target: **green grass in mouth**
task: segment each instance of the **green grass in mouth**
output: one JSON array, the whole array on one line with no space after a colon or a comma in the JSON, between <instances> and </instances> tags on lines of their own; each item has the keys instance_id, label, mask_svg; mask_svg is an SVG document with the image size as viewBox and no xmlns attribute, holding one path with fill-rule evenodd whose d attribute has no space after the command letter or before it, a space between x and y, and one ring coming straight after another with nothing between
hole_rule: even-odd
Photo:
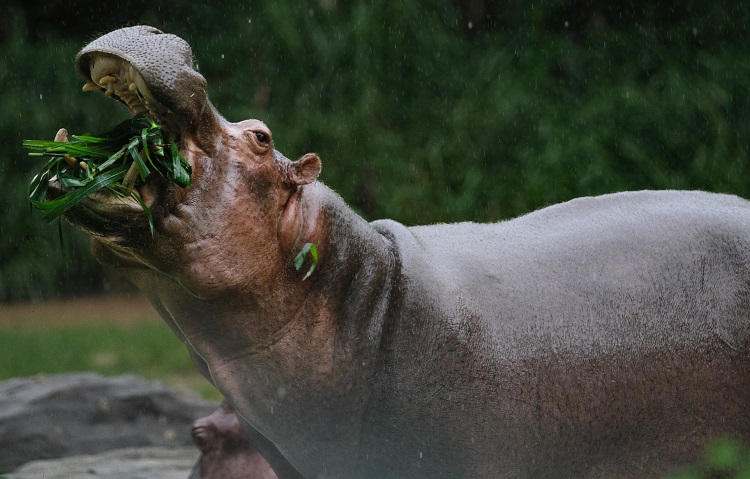
<instances>
[{"instance_id":1,"label":"green grass in mouth","mask_svg":"<svg viewBox=\"0 0 750 479\"><path fill-rule=\"evenodd\" d=\"M51 158L30 183L29 198L33 206L43 211L45 220L52 221L96 191L106 189L116 197L132 197L142 206L148 218L150 229L153 235L153 219L150 211L134 188L136 178L126 178L132 175L134 164L141 182L156 172L182 188L191 187L191 166L180 154L174 136L166 137L159 124L147 116L139 115L122 122L99 134L72 135L68 143L42 140L24 140L23 146L30 150L29 156L46 156ZM55 177L66 190L66 194L47 202L48 182Z\"/></svg>"}]
</instances>

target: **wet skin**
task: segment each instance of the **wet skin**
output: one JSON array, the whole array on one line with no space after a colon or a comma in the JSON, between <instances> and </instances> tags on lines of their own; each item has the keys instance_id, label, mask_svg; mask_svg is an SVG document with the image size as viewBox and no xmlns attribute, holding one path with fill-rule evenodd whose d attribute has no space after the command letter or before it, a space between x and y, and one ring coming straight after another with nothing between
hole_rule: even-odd
<instances>
[{"instance_id":1,"label":"wet skin","mask_svg":"<svg viewBox=\"0 0 750 479\"><path fill-rule=\"evenodd\" d=\"M391 220L365 222L317 178L322 162L312 153L292 163L273 148L272 132L260 120L227 123L209 103L203 78L191 69L189 47L178 38L144 27L131 27L99 38L80 52L77 62L90 90L101 89L136 111L146 109L180 137L181 151L193 168L193 188L183 189L154 180L137 187L154 215L155 233L152 237L137 205L117 206L95 197L69 213L66 219L91 234L93 252L100 261L117 269L139 287L186 346L198 368L235 407L241 425L281 478L652 478L696 459L707 439L727 435L750 440L750 357L748 353L750 297L750 203L737 197L699 192L634 192L579 199L496 224L463 223L409 228ZM307 281L292 260L307 242L316 244L320 263ZM139 94L128 97L132 82Z\"/></svg>"}]
</instances>

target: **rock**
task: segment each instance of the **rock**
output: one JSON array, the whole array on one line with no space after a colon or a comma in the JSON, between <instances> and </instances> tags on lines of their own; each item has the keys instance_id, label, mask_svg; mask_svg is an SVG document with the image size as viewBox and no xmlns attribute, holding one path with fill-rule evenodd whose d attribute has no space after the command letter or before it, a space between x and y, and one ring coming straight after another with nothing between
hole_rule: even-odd
<instances>
[{"instance_id":1,"label":"rock","mask_svg":"<svg viewBox=\"0 0 750 479\"><path fill-rule=\"evenodd\" d=\"M173 390L160 383L148 381L133 375L106 377L92 373L80 373L37 378L12 379L0 382L0 471L13 469L29 461L85 454L89 455L115 449L149 446L156 447L175 447L191 445L190 429L194 419L210 414L218 405L202 399L197 395ZM199 454L193 448L193 459Z\"/></svg>"},{"instance_id":2,"label":"rock","mask_svg":"<svg viewBox=\"0 0 750 479\"><path fill-rule=\"evenodd\" d=\"M75 456L59 459L35 461L26 464L14 472L3 476L7 479L172 479L184 479L188 477L198 454L197 450L192 447L169 448L159 447L149 447L147 448L128 448L109 451L94 455Z\"/></svg>"}]
</instances>

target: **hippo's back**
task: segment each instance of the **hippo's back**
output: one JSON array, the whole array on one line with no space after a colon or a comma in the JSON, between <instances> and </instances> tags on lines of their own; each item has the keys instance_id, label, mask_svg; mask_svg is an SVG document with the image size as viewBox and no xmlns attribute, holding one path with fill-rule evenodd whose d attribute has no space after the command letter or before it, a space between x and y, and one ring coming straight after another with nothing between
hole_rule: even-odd
<instances>
[{"instance_id":1,"label":"hippo's back","mask_svg":"<svg viewBox=\"0 0 750 479\"><path fill-rule=\"evenodd\" d=\"M374 224L393 243L401 264L398 293L386 333L382 395L390 397L412 397L411 404L393 402L392 407L408 414L424 415L423 420L477 445L477 456L467 459L476 477L514 477L614 477L615 471L646 478L692 459L706 440L725 434L750 439L750 389L748 343L750 332L750 203L733 196L670 191L626 193L578 199L502 223L440 225L406 228L390 221ZM436 445L440 454L450 454Z\"/></svg>"},{"instance_id":2,"label":"hippo's back","mask_svg":"<svg viewBox=\"0 0 750 479\"><path fill-rule=\"evenodd\" d=\"M675 313L694 306L716 321L710 333L725 329L729 313L747 314L743 306L750 290L750 203L737 197L700 192L647 191L583 198L546 208L513 220L491 224L463 223L404 228L396 223L382 223L394 238L402 264L402 272L418 305L429 301L453 309L459 304L506 337L513 328L529 329L544 324L550 340L558 339L557 347L577 347L574 335L586 342L599 340L613 347L619 342L612 329L622 327L639 328L664 324L665 316L656 314L656 310ZM689 323L667 333L672 338L686 329L706 328L695 320L668 314L676 321ZM620 321L627 310L639 313L640 320ZM621 337L622 343L653 339ZM723 335L724 339L735 343L742 338ZM570 334L582 328L581 335Z\"/></svg>"}]
</instances>

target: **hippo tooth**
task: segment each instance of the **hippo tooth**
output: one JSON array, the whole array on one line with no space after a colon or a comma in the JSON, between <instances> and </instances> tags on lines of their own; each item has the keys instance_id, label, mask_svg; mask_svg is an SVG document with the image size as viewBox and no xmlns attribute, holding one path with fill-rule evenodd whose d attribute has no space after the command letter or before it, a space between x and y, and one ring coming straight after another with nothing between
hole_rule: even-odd
<instances>
[{"instance_id":1,"label":"hippo tooth","mask_svg":"<svg viewBox=\"0 0 750 479\"><path fill-rule=\"evenodd\" d=\"M135 183L139 173L135 161L126 173L122 181L123 186L132 191L134 188Z\"/></svg>"},{"instance_id":2,"label":"hippo tooth","mask_svg":"<svg viewBox=\"0 0 750 479\"><path fill-rule=\"evenodd\" d=\"M54 138L55 143L56 142L67 142L68 140L68 133L66 129L64 128L60 128L62 129L59 129Z\"/></svg>"},{"instance_id":3,"label":"hippo tooth","mask_svg":"<svg viewBox=\"0 0 750 479\"><path fill-rule=\"evenodd\" d=\"M144 103L158 103L153 97L151 93L142 76L139 74L134 77L137 88L139 95Z\"/></svg>"},{"instance_id":4,"label":"hippo tooth","mask_svg":"<svg viewBox=\"0 0 750 479\"><path fill-rule=\"evenodd\" d=\"M115 96L125 103L132 114L147 114L161 123L169 114L169 110L154 98L138 69L127 61L120 58L108 55L98 55L91 61L90 72L90 78L93 80L84 85L84 91L90 91L103 88L106 97Z\"/></svg>"},{"instance_id":5,"label":"hippo tooth","mask_svg":"<svg viewBox=\"0 0 750 479\"><path fill-rule=\"evenodd\" d=\"M132 64L128 63L127 64L128 66L127 71L127 75L130 80L133 80L137 76L141 74L138 71Z\"/></svg>"},{"instance_id":6,"label":"hippo tooth","mask_svg":"<svg viewBox=\"0 0 750 479\"><path fill-rule=\"evenodd\" d=\"M150 115L159 120L163 116L165 109L152 95L142 76L136 72L134 79L137 89L137 93L142 103L147 109Z\"/></svg>"},{"instance_id":7,"label":"hippo tooth","mask_svg":"<svg viewBox=\"0 0 750 479\"><path fill-rule=\"evenodd\" d=\"M117 82L118 81L117 77L116 77L112 75L106 75L100 79L98 83L102 86L106 86Z\"/></svg>"},{"instance_id":8,"label":"hippo tooth","mask_svg":"<svg viewBox=\"0 0 750 479\"><path fill-rule=\"evenodd\" d=\"M94 82L90 81L83 85L82 91L86 92L98 90L100 89L100 86Z\"/></svg>"}]
</instances>

